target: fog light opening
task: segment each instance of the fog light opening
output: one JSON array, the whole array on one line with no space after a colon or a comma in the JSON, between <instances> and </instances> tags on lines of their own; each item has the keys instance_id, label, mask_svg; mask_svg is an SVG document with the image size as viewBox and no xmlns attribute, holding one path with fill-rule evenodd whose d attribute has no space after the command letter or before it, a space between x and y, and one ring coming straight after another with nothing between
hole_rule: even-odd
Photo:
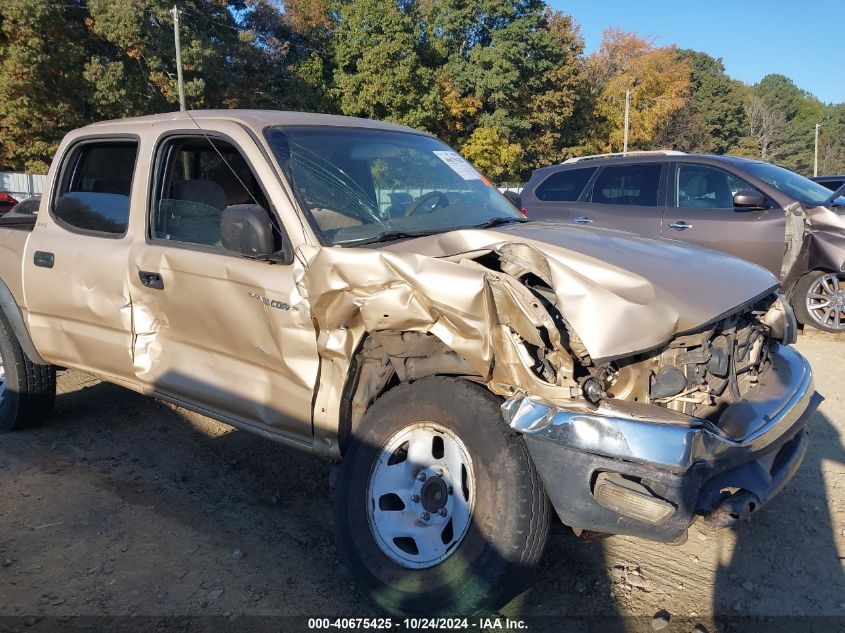
<instances>
[{"instance_id":1,"label":"fog light opening","mask_svg":"<svg viewBox=\"0 0 845 633\"><path fill-rule=\"evenodd\" d=\"M604 507L620 514L654 525L660 525L669 520L676 510L675 506L671 503L654 495L651 491L640 483L627 478L618 473L600 472L596 477L593 494L599 504Z\"/></svg>"}]
</instances>

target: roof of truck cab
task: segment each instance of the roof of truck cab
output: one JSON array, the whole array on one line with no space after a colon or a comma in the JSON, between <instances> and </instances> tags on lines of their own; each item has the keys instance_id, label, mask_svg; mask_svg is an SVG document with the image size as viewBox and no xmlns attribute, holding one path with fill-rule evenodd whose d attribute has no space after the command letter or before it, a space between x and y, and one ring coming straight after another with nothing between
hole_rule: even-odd
<instances>
[{"instance_id":1,"label":"roof of truck cab","mask_svg":"<svg viewBox=\"0 0 845 633\"><path fill-rule=\"evenodd\" d=\"M368 119L335 115L300 112L248 109L222 109L218 110L194 110L186 112L181 111L104 121L91 124L81 129L91 132L100 128L127 128L165 122L183 120L193 127L204 121L221 120L237 122L259 131L272 126L322 126L362 128L427 134L418 130L401 125Z\"/></svg>"}]
</instances>

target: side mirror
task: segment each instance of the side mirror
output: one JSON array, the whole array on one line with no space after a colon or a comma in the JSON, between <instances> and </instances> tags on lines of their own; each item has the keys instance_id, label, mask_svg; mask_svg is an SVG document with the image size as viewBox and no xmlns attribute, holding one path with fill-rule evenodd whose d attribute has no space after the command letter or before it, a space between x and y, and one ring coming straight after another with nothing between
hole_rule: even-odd
<instances>
[{"instance_id":1,"label":"side mirror","mask_svg":"<svg viewBox=\"0 0 845 633\"><path fill-rule=\"evenodd\" d=\"M757 190L739 190L733 197L733 203L736 210L744 211L761 210L768 208L765 196Z\"/></svg>"},{"instance_id":2,"label":"side mirror","mask_svg":"<svg viewBox=\"0 0 845 633\"><path fill-rule=\"evenodd\" d=\"M521 200L521 196L515 192L508 190L503 193L504 197L507 198L516 209L521 210L522 208Z\"/></svg>"},{"instance_id":3,"label":"side mirror","mask_svg":"<svg viewBox=\"0 0 845 633\"><path fill-rule=\"evenodd\" d=\"M273 228L267 211L257 204L242 204L226 206L221 215L221 238L223 247L229 251L253 258L267 258L275 252Z\"/></svg>"}]
</instances>

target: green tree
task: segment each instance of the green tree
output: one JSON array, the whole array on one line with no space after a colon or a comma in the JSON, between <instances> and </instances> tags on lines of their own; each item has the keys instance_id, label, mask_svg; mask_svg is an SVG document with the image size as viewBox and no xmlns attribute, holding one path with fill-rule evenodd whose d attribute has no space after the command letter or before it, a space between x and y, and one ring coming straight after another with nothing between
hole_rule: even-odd
<instances>
[{"instance_id":1,"label":"green tree","mask_svg":"<svg viewBox=\"0 0 845 633\"><path fill-rule=\"evenodd\" d=\"M387 120L424 129L435 129L442 104L433 69L424 64L424 45L416 4L408 3L401 6L394 0L356 0L342 5L339 11L333 39L334 47L334 92L343 114Z\"/></svg>"},{"instance_id":2,"label":"green tree","mask_svg":"<svg viewBox=\"0 0 845 633\"><path fill-rule=\"evenodd\" d=\"M70 2L57 6L47 0L4 0L0 5L0 139L0 168L45 173L54 152L66 130L86 123L91 106L78 72L86 57L84 14L81 4Z\"/></svg>"},{"instance_id":3,"label":"green tree","mask_svg":"<svg viewBox=\"0 0 845 633\"><path fill-rule=\"evenodd\" d=\"M723 154L731 150L747 132L748 124L745 105L746 100L745 89L741 83L731 79L726 73L722 61L702 52L684 49L676 51L678 59L689 64L691 70L689 100L685 106L674 113L657 144L685 151Z\"/></svg>"},{"instance_id":4,"label":"green tree","mask_svg":"<svg viewBox=\"0 0 845 633\"><path fill-rule=\"evenodd\" d=\"M800 89L788 78L782 75L773 74L765 77L753 88L750 109L750 114L760 113L757 118L751 116L751 130L761 151L759 156L766 160L773 160L788 168L804 174L812 174L815 124L824 121L828 109L812 95ZM774 121L769 143L762 142L765 126L755 124L756 120L764 121L769 120Z\"/></svg>"},{"instance_id":5,"label":"green tree","mask_svg":"<svg viewBox=\"0 0 845 633\"><path fill-rule=\"evenodd\" d=\"M570 123L577 103L583 66L583 42L571 18L547 8L545 3L532 0L476 0L467 2L454 0L430 1L421 2L420 9L426 29L430 63L439 64L438 80L446 109L438 128L447 132L446 139L462 149L473 140L466 152L477 152L479 138L490 139L495 134L509 150L504 153L511 157L515 151L524 158L519 162L502 163L488 172L513 179L526 176L528 169L563 159L575 135Z\"/></svg>"}]
</instances>

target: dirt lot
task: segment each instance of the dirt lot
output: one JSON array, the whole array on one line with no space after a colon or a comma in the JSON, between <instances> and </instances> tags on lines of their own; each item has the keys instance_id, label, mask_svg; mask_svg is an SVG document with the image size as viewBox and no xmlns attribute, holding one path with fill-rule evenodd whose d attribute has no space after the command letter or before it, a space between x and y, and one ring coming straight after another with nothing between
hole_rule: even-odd
<instances>
[{"instance_id":1,"label":"dirt lot","mask_svg":"<svg viewBox=\"0 0 845 633\"><path fill-rule=\"evenodd\" d=\"M378 615L375 607L356 588L335 553L327 464L181 409L161 404L71 370L61 375L55 415L44 426L0 438L0 616L25 616L24 629L37 630L54 616L99 615L290 615L323 616ZM811 448L799 474L777 500L736 531L692 527L688 543L673 548L623 536L585 545L566 533L553 537L535 587L503 610L508 615L585 618L607 616L601 630L661 626L651 618L660 609L672 614L668 630L713 630L724 628L712 615L793 616L838 615L832 622L845 622L845 342L817 335L802 337L797 347L813 362L819 391L828 398L815 418Z\"/></svg>"}]
</instances>

